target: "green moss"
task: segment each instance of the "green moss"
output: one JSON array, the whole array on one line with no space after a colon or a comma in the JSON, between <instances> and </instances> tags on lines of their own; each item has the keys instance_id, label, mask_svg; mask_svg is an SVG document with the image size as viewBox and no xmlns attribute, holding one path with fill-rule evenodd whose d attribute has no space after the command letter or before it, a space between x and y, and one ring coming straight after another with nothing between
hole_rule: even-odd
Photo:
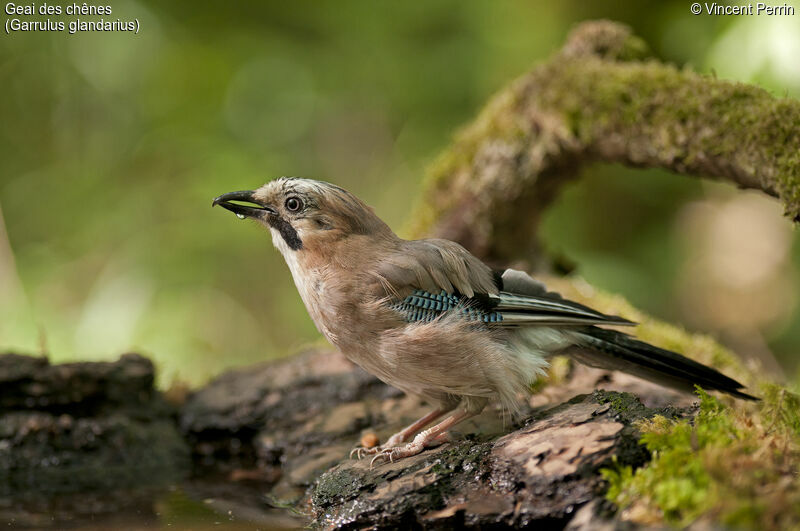
<instances>
[{"instance_id":1,"label":"green moss","mask_svg":"<svg viewBox=\"0 0 800 531\"><path fill-rule=\"evenodd\" d=\"M650 57L652 52L646 42L642 39L634 35L630 35L616 53L616 59L620 61L638 61Z\"/></svg>"},{"instance_id":2,"label":"green moss","mask_svg":"<svg viewBox=\"0 0 800 531\"><path fill-rule=\"evenodd\" d=\"M431 472L435 474L448 476L459 472L477 470L480 464L492 448L492 443L476 444L474 440L470 440L448 448L437 455L437 462L431 467Z\"/></svg>"},{"instance_id":3,"label":"green moss","mask_svg":"<svg viewBox=\"0 0 800 531\"><path fill-rule=\"evenodd\" d=\"M672 166L677 159L688 173L701 171L708 155L730 160L733 165L742 162L762 185L772 189L781 197L790 215L795 216L800 212L800 138L796 124L800 122L800 107L795 100L775 98L761 88L719 80L652 61L611 65L599 59L583 59L542 68L533 72L531 83L537 95L535 105L560 111L581 144L589 145L613 132L634 139L644 139L657 158ZM570 86L569 95L558 87ZM775 168L777 174L771 175L768 168Z\"/></svg>"},{"instance_id":4,"label":"green moss","mask_svg":"<svg viewBox=\"0 0 800 531\"><path fill-rule=\"evenodd\" d=\"M637 419L648 416L648 408L634 395L630 393L611 391L597 390L592 393L592 397L599 403L609 405L614 416L623 420L627 424L633 419Z\"/></svg>"},{"instance_id":5,"label":"green moss","mask_svg":"<svg viewBox=\"0 0 800 531\"><path fill-rule=\"evenodd\" d=\"M762 384L760 391L763 398L763 416L769 423L768 430L776 430L785 431L794 436L800 438L800 396L779 385L771 383Z\"/></svg>"},{"instance_id":6,"label":"green moss","mask_svg":"<svg viewBox=\"0 0 800 531\"><path fill-rule=\"evenodd\" d=\"M725 168L710 169L709 156L730 162L732 177L739 177L737 167L745 172L750 186L761 186L781 197L789 217L800 219L800 134L796 125L800 122L800 106L796 100L776 98L761 88L717 79L656 61L613 61L597 56L566 57L558 55L500 91L431 167L426 182L423 202L417 207L406 232L416 237L426 234L439 218L456 205L461 207L470 188L469 179L483 176L482 170L474 167L475 156L483 147L499 142L506 142L522 157L527 157L531 148L551 158L560 156L562 151L573 152L572 158L592 160L593 147L611 135L631 140L635 146L626 148L622 162L667 167L686 174L725 173ZM540 120L552 136L540 137ZM632 58L641 57L633 39Z\"/></svg>"},{"instance_id":7,"label":"green moss","mask_svg":"<svg viewBox=\"0 0 800 531\"><path fill-rule=\"evenodd\" d=\"M797 433L798 415L794 396L784 390L765 397L760 415L778 411L771 425L762 425L757 415L747 416L722 404L719 400L698 389L700 400L699 412L694 420L669 420L661 416L640 423L641 439L653 456L651 464L634 471L630 466L619 466L603 470L603 475L608 482L607 498L625 510L629 518L644 523L658 523L664 521L672 525L685 526L705 515L725 524L743 528L772 529L800 528L800 482L794 469L799 455Z\"/></svg>"},{"instance_id":8,"label":"green moss","mask_svg":"<svg viewBox=\"0 0 800 531\"><path fill-rule=\"evenodd\" d=\"M365 479L363 475L350 468L341 469L335 468L321 475L313 492L313 503L319 507L327 507L355 497L365 485Z\"/></svg>"}]
</instances>

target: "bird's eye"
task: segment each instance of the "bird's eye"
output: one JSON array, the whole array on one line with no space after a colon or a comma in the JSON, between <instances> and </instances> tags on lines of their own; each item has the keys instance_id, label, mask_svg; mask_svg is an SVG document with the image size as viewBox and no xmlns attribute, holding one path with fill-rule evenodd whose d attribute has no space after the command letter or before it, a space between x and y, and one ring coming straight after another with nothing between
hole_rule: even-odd
<instances>
[{"instance_id":1,"label":"bird's eye","mask_svg":"<svg viewBox=\"0 0 800 531\"><path fill-rule=\"evenodd\" d=\"M288 211L293 212L297 212L301 210L303 206L303 202L298 198L293 196L286 199L285 206Z\"/></svg>"}]
</instances>

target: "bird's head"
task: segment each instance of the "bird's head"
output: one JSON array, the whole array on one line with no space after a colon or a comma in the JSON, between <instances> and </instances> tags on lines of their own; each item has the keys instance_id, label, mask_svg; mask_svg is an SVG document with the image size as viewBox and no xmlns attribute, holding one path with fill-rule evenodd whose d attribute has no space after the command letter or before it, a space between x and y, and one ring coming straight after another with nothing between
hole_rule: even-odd
<instances>
[{"instance_id":1,"label":"bird's head","mask_svg":"<svg viewBox=\"0 0 800 531\"><path fill-rule=\"evenodd\" d=\"M308 249L321 249L345 237L353 235L369 235L384 236L392 232L374 213L371 208L349 192L330 183L308 179L283 177L269 182L255 190L226 193L214 199L212 206L219 205L235 214L242 219L248 218L256 220L270 228L275 245L284 252Z\"/></svg>"}]
</instances>

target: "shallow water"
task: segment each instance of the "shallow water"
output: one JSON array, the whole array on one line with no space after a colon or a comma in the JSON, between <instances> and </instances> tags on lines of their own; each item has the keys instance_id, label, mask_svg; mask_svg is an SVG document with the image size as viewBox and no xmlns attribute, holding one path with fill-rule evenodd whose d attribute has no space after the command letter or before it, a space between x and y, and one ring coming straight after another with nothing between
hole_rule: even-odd
<instances>
[{"instance_id":1,"label":"shallow water","mask_svg":"<svg viewBox=\"0 0 800 531\"><path fill-rule=\"evenodd\" d=\"M0 521L6 529L67 529L90 530L123 529L189 529L193 530L216 529L281 530L303 528L308 521L286 509L275 507L257 486L221 481L200 480L161 488L144 488L106 492L84 492L46 496L35 492L29 492L0 500Z\"/></svg>"}]
</instances>

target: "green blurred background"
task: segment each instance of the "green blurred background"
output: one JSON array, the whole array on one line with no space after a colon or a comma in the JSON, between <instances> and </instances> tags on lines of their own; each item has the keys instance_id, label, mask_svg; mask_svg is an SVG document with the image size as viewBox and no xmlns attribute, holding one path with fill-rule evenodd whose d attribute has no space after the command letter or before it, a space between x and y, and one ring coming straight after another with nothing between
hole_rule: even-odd
<instances>
[{"instance_id":1,"label":"green blurred background","mask_svg":"<svg viewBox=\"0 0 800 531\"><path fill-rule=\"evenodd\" d=\"M280 175L308 176L335 182L362 196L392 226L400 229L420 191L425 167L494 92L559 48L573 24L586 19L609 18L629 23L663 59L725 78L760 84L778 96L800 97L800 16L716 17L691 15L688 2L497 2L475 1L381 2L112 1L113 19L140 19L140 33L17 33L1 37L0 162L0 348L49 353L53 361L113 359L125 350L140 350L158 362L163 385L177 378L197 385L225 368L281 356L319 338L300 301L285 265L264 231L209 205L219 193L255 187ZM800 358L800 248L797 235L772 199L662 172L597 165L569 188L547 217L544 237L549 248L579 263L578 273L595 285L618 292L654 315L714 334L746 356L758 359L770 370L795 376Z\"/></svg>"}]
</instances>

